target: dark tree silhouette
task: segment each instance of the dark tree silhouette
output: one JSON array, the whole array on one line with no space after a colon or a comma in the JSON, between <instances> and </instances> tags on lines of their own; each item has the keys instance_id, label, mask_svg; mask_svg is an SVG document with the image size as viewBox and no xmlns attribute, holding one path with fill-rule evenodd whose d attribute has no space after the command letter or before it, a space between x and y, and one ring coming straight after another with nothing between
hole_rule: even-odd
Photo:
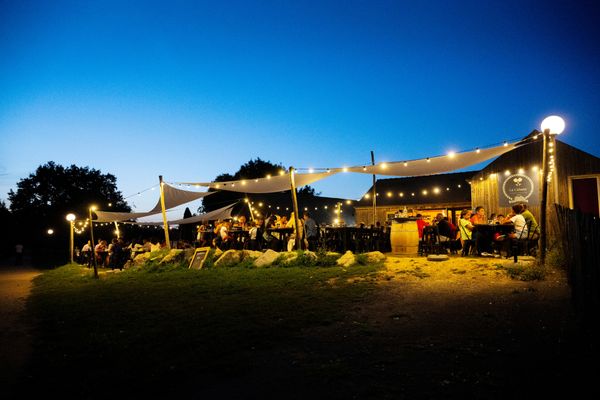
<instances>
[{"instance_id":1,"label":"dark tree silhouette","mask_svg":"<svg viewBox=\"0 0 600 400\"><path fill-rule=\"evenodd\" d=\"M184 224L179 226L179 230L181 239L183 240L190 241L190 242L194 240L195 236L194 234L195 230L195 225L193 224ZM193 216L191 210L187 206L184 212L183 217L184 219L189 218Z\"/></svg>"},{"instance_id":2,"label":"dark tree silhouette","mask_svg":"<svg viewBox=\"0 0 600 400\"><path fill-rule=\"evenodd\" d=\"M215 181L219 182L246 179L264 178L268 175L274 176L279 175L282 171L287 172L287 168L280 164L274 164L268 161L264 161L259 158L252 160L242 165L238 171L233 175L225 173L216 177ZM243 199L246 197L246 193L223 191L218 192L203 199L203 206L199 208L198 212L209 212ZM307 199L311 199L318 195L313 188L309 186L298 189L298 200L302 201ZM275 194L262 194L261 197L267 200L270 199L280 201L280 193L287 193L287 198L291 202L290 190ZM245 214L249 213L245 204L241 203L234 209L234 214L240 213ZM252 198L256 195L248 195Z\"/></svg>"},{"instance_id":3,"label":"dark tree silhouette","mask_svg":"<svg viewBox=\"0 0 600 400\"><path fill-rule=\"evenodd\" d=\"M268 175L276 175L286 168L279 164L274 164L268 161L264 161L259 158L255 160L251 160L241 166L239 170L233 175L226 173L217 176L214 181L221 182L235 180L248 179L263 178ZM207 197L203 198L203 205L199 208L198 212L209 212L232 203L245 197L244 193L224 191L219 192ZM212 188L208 191L214 191Z\"/></svg>"},{"instance_id":4,"label":"dark tree silhouette","mask_svg":"<svg viewBox=\"0 0 600 400\"><path fill-rule=\"evenodd\" d=\"M6 206L5 202L0 201L0 221L2 221L2 229L0 229L0 259L2 259L12 255L14 248L15 241L14 236L14 232L15 226L12 214Z\"/></svg>"},{"instance_id":5,"label":"dark tree silhouette","mask_svg":"<svg viewBox=\"0 0 600 400\"><path fill-rule=\"evenodd\" d=\"M11 212L19 229L15 233L16 237L36 247L43 247L44 245L63 246L62 240L68 237L69 226L65 219L66 213L75 213L78 219L86 219L90 205L96 205L99 209L115 211L127 211L131 210L116 187L116 177L111 174L103 174L99 170L72 165L67 168L53 162L49 162L38 167L35 172L17 183L17 192L11 190L8 194ZM46 234L47 228L52 228L55 232L51 240Z\"/></svg>"}]
</instances>

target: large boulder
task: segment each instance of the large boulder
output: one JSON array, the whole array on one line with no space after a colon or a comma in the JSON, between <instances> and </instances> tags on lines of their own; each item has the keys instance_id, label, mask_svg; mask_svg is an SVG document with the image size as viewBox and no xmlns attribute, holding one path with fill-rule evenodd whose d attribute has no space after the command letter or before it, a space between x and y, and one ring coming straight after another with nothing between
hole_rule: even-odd
<instances>
[{"instance_id":1,"label":"large boulder","mask_svg":"<svg viewBox=\"0 0 600 400\"><path fill-rule=\"evenodd\" d=\"M337 265L344 267L349 267L355 264L356 262L356 256L350 251L346 251L346 253L336 261Z\"/></svg>"},{"instance_id":2,"label":"large boulder","mask_svg":"<svg viewBox=\"0 0 600 400\"><path fill-rule=\"evenodd\" d=\"M370 252L366 253L367 258L369 263L377 263L384 262L386 259L386 255L379 251L372 251L374 252Z\"/></svg>"},{"instance_id":3,"label":"large boulder","mask_svg":"<svg viewBox=\"0 0 600 400\"><path fill-rule=\"evenodd\" d=\"M289 265L290 264L295 261L298 257L298 252L294 251L290 251L286 252L281 252L280 254L281 260L280 265L285 266Z\"/></svg>"},{"instance_id":4,"label":"large boulder","mask_svg":"<svg viewBox=\"0 0 600 400\"><path fill-rule=\"evenodd\" d=\"M275 260L279 257L280 253L270 249L268 249L263 253L255 260L254 261L254 266L259 267L263 267L272 265Z\"/></svg>"},{"instance_id":5,"label":"large boulder","mask_svg":"<svg viewBox=\"0 0 600 400\"><path fill-rule=\"evenodd\" d=\"M242 259L247 260L245 259L250 259L255 260L262 256L264 254L260 251L246 250L243 250L243 254Z\"/></svg>"},{"instance_id":6,"label":"large boulder","mask_svg":"<svg viewBox=\"0 0 600 400\"><path fill-rule=\"evenodd\" d=\"M243 252L238 250L227 250L221 255L215 263L214 262L215 267L225 267L232 266L239 263L242 260Z\"/></svg>"},{"instance_id":7,"label":"large boulder","mask_svg":"<svg viewBox=\"0 0 600 400\"><path fill-rule=\"evenodd\" d=\"M171 249L166 256L161 259L160 264L171 263L178 262L184 260L185 252L181 249Z\"/></svg>"},{"instance_id":8,"label":"large boulder","mask_svg":"<svg viewBox=\"0 0 600 400\"><path fill-rule=\"evenodd\" d=\"M139 254L134 258L133 262L134 266L139 266L144 264L150 259L151 255L151 253L150 252L146 252L144 253Z\"/></svg>"}]
</instances>

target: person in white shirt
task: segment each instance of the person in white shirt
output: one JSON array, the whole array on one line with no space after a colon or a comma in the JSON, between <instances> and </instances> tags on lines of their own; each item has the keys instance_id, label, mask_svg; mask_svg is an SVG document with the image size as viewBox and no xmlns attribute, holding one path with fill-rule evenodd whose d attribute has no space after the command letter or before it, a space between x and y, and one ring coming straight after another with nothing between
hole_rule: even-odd
<instances>
[{"instance_id":1,"label":"person in white shirt","mask_svg":"<svg viewBox=\"0 0 600 400\"><path fill-rule=\"evenodd\" d=\"M513 213L506 217L503 223L512 223L514 226L514 232L510 234L510 237L513 238L519 239L528 237L528 233L527 226L525 219L521 214L523 208L517 204L512 206Z\"/></svg>"}]
</instances>

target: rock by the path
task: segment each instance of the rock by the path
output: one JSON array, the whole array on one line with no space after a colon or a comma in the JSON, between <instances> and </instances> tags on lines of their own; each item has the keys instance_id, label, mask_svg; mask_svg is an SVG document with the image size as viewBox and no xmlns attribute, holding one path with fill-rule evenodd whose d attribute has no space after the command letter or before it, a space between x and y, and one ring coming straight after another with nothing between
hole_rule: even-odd
<instances>
[{"instance_id":1,"label":"rock by the path","mask_svg":"<svg viewBox=\"0 0 600 400\"><path fill-rule=\"evenodd\" d=\"M146 252L144 253L139 254L134 258L133 262L134 266L138 266L142 265L147 262L150 258L151 253L150 252Z\"/></svg>"},{"instance_id":2,"label":"rock by the path","mask_svg":"<svg viewBox=\"0 0 600 400\"><path fill-rule=\"evenodd\" d=\"M181 249L171 249L166 256L162 258L162 260L158 263L162 264L180 261L184 258L185 254L183 250Z\"/></svg>"},{"instance_id":3,"label":"rock by the path","mask_svg":"<svg viewBox=\"0 0 600 400\"><path fill-rule=\"evenodd\" d=\"M242 260L242 255L243 255L242 251L236 250L227 250L221 255L215 263L215 267L223 267L232 266L238 263Z\"/></svg>"},{"instance_id":4,"label":"rock by the path","mask_svg":"<svg viewBox=\"0 0 600 400\"><path fill-rule=\"evenodd\" d=\"M437 255L433 254L431 254L427 256L427 260L430 261L437 261L435 262L441 261L445 261L449 260L449 256L444 254Z\"/></svg>"},{"instance_id":5,"label":"rock by the path","mask_svg":"<svg viewBox=\"0 0 600 400\"><path fill-rule=\"evenodd\" d=\"M375 263L384 262L386 259L386 255L379 251L372 251L374 252L370 252L366 253L367 258L369 263Z\"/></svg>"},{"instance_id":6,"label":"rock by the path","mask_svg":"<svg viewBox=\"0 0 600 400\"><path fill-rule=\"evenodd\" d=\"M263 267L272 265L275 260L279 257L279 253L273 250L269 249L268 249L257 258L254 262L254 266L259 267Z\"/></svg>"},{"instance_id":7,"label":"rock by the path","mask_svg":"<svg viewBox=\"0 0 600 400\"><path fill-rule=\"evenodd\" d=\"M247 250L243 250L243 259L250 259L254 260L258 258L264 254L260 251Z\"/></svg>"},{"instance_id":8,"label":"rock by the path","mask_svg":"<svg viewBox=\"0 0 600 400\"><path fill-rule=\"evenodd\" d=\"M346 253L336 261L337 265L344 267L349 267L355 264L356 262L356 256L350 251L346 251Z\"/></svg>"}]
</instances>

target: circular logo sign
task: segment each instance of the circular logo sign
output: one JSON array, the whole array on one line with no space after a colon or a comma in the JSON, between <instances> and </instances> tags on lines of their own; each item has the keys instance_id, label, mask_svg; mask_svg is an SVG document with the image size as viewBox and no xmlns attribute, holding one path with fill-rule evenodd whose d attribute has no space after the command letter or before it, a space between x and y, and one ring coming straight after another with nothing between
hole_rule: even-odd
<instances>
[{"instance_id":1,"label":"circular logo sign","mask_svg":"<svg viewBox=\"0 0 600 400\"><path fill-rule=\"evenodd\" d=\"M502 191L504 195L509 201L510 204L523 202L527 204L534 191L535 187L532 179L528 176L524 174L514 174L506 178L502 186Z\"/></svg>"}]
</instances>

